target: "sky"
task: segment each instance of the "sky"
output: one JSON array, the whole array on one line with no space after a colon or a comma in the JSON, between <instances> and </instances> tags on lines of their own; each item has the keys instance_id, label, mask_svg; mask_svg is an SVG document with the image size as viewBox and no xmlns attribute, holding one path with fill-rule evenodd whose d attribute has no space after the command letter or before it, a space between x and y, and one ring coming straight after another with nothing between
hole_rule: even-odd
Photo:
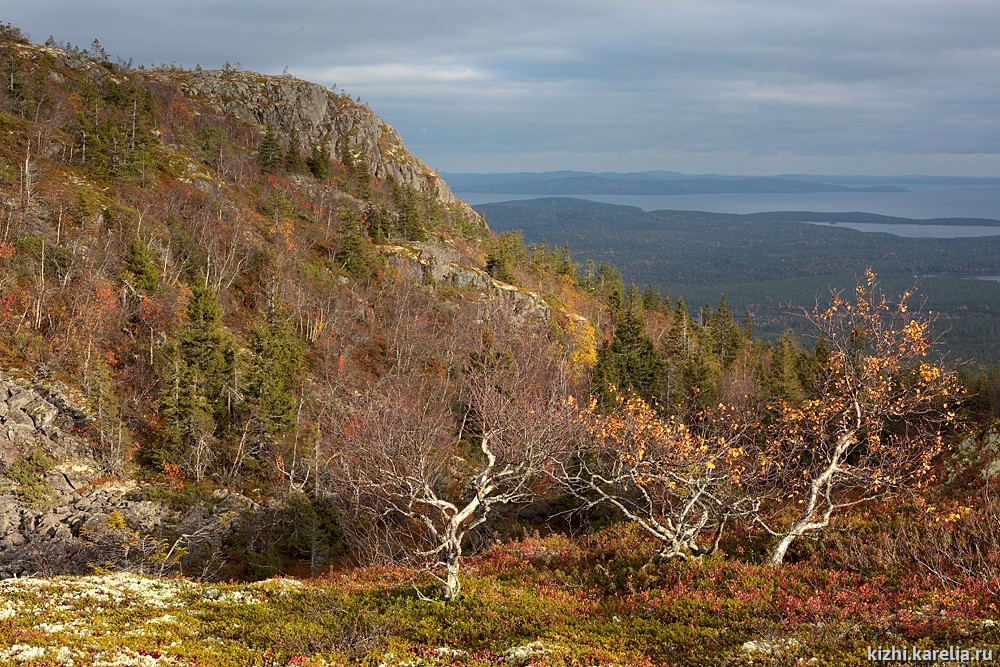
<instances>
[{"instance_id":1,"label":"sky","mask_svg":"<svg viewBox=\"0 0 1000 667\"><path fill-rule=\"evenodd\" d=\"M166 63L217 69L227 62L268 74L288 73L357 96L400 132L409 150L441 172L594 171L674 170L688 173L767 174L796 173L890 175L911 174L1000 176L1000 1L984 0L443 0L320 2L316 0L90 0L86 1L4 0L0 22L12 22L38 43L49 37L85 48L97 37L111 56L149 66Z\"/></svg>"}]
</instances>

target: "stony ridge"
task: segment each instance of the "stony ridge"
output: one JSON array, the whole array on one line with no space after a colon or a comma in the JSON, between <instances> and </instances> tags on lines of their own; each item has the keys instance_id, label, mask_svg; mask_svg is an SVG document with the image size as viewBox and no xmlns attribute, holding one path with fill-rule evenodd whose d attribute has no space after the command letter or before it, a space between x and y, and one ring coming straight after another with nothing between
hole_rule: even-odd
<instances>
[{"instance_id":1,"label":"stony ridge","mask_svg":"<svg viewBox=\"0 0 1000 667\"><path fill-rule=\"evenodd\" d=\"M498 302L502 307L521 321L532 318L548 323L550 316L550 307L541 296L529 290L497 280L483 270L460 263L461 254L439 245L427 243L411 243L407 245L395 245L379 246L379 249L386 258L388 265L401 273L411 282L426 284L444 283L459 289L470 288L483 292L487 298Z\"/></svg>"},{"instance_id":2,"label":"stony ridge","mask_svg":"<svg viewBox=\"0 0 1000 667\"><path fill-rule=\"evenodd\" d=\"M442 204L452 204L457 201L447 184L438 175L406 149L398 133L368 108L351 100L348 96L334 93L320 85L289 77L272 77L250 72L223 70L201 70L183 74L180 88L189 96L205 103L219 112L263 126L270 125L286 138L295 130L306 146L326 146L334 156L348 156L351 161L377 178L390 179L403 186L409 186L422 193L431 192Z\"/></svg>"}]
</instances>

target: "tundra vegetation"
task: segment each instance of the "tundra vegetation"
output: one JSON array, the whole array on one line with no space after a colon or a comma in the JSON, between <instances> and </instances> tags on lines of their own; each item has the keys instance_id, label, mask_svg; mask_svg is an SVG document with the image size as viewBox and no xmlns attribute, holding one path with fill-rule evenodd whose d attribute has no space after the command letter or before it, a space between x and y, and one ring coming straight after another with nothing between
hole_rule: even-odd
<instances>
[{"instance_id":1,"label":"tundra vegetation","mask_svg":"<svg viewBox=\"0 0 1000 667\"><path fill-rule=\"evenodd\" d=\"M24 578L0 581L0 665L660 664L864 664L868 645L1000 647L1000 508L996 493L998 439L990 391L972 393L937 355L929 311L883 292L874 270L860 275L853 292L825 294L801 317L815 329L813 339L755 340L752 319L737 322L724 300L692 317L683 301L627 286L613 265L579 267L567 246L528 245L516 232L496 236L364 106L305 83L227 70L215 73L111 63L101 47L34 46L8 25L0 43L0 197L0 357L5 373L74 387L86 415L72 435L99 476L91 484L132 482L143 501L167 515L232 495L247 498L248 513L225 518L231 531L210 543L205 526L174 536L113 513L101 528L79 534L88 550L37 558ZM46 476L65 454L12 440L4 443L3 500L26 507L56 502ZM290 101L309 98L323 111L309 125ZM24 547L0 542L0 559ZM259 92L237 100L232 89Z\"/></svg>"}]
</instances>

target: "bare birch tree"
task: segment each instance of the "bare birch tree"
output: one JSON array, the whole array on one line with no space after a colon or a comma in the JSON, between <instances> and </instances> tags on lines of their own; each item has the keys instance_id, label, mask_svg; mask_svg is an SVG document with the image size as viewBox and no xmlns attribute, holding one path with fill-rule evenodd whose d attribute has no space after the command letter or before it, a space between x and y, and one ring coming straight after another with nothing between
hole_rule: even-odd
<instances>
[{"instance_id":1,"label":"bare birch tree","mask_svg":"<svg viewBox=\"0 0 1000 667\"><path fill-rule=\"evenodd\" d=\"M415 381L412 375L388 377L357 402L344 419L333 467L352 499L357 518L369 522L376 531L391 538L397 555L423 567L440 581L444 600L455 600L461 589L459 574L468 538L503 505L528 501L536 494L535 483L544 476L545 467L571 427L561 370L550 358L546 337L494 326L463 369L458 395L450 392L443 378L430 375Z\"/></svg>"},{"instance_id":2,"label":"bare birch tree","mask_svg":"<svg viewBox=\"0 0 1000 667\"><path fill-rule=\"evenodd\" d=\"M744 445L755 427L754 421L724 405L682 419L676 416L663 416L639 397L615 391L616 404L609 413L602 412L595 402L577 411L577 418L585 428L588 437L580 440L572 454L561 459L555 473L562 485L585 502L584 509L602 504L614 507L662 545L654 558L676 558L696 560L717 550L726 525L731 519L749 514L757 506L741 486L749 464Z\"/></svg>"}]
</instances>

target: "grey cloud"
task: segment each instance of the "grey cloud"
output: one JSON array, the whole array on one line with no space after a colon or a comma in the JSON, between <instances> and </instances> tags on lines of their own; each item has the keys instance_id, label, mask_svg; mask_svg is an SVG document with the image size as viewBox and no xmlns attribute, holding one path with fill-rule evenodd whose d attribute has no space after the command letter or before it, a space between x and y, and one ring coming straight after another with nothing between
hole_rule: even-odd
<instances>
[{"instance_id":1,"label":"grey cloud","mask_svg":"<svg viewBox=\"0 0 1000 667\"><path fill-rule=\"evenodd\" d=\"M803 170L834 172L846 165L870 165L871 171L1000 173L1000 123L995 112L1000 94L1000 3L990 0L840 0L836 3L780 0L677 0L486 2L430 1L345 3L165 0L155 4L108 0L43 6L26 0L8 0L5 15L40 41L49 35L84 46L97 36L111 52L146 64L164 62L209 66L238 61L246 68L277 74L287 65L293 74L359 95L399 130L412 150L442 171L571 168L603 170L652 168L729 172L754 167L759 173Z\"/></svg>"}]
</instances>

